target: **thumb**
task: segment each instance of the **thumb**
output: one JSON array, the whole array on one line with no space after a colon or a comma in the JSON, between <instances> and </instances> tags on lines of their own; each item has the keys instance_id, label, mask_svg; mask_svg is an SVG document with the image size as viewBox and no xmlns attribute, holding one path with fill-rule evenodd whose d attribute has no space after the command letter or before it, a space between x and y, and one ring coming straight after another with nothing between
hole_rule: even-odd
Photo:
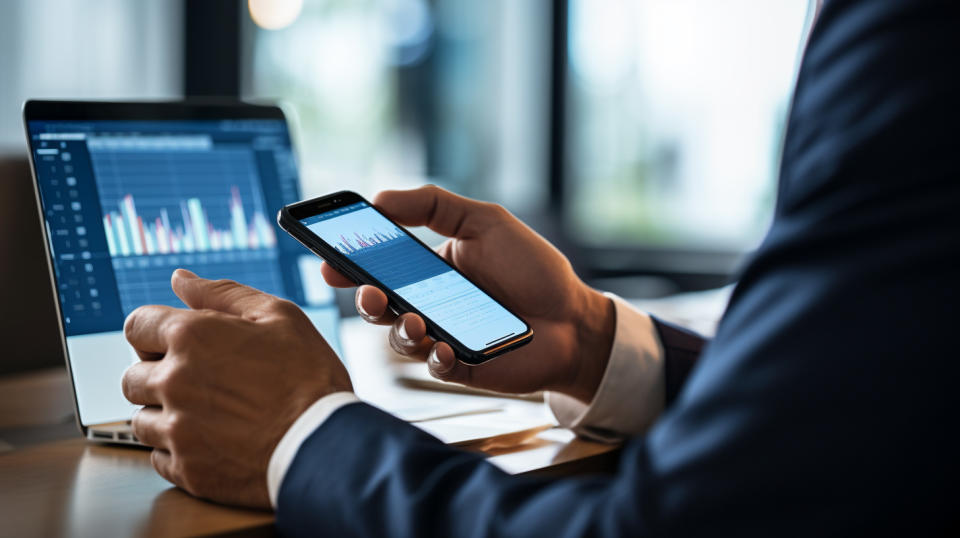
<instances>
[{"instance_id":1,"label":"thumb","mask_svg":"<svg viewBox=\"0 0 960 538\"><path fill-rule=\"evenodd\" d=\"M173 272L171 279L171 286L175 294L189 307L193 309L210 309L251 319L256 319L262 316L268 308L276 304L279 300L275 297L250 287L231 280L210 280L199 277L190 271L181 268Z\"/></svg>"},{"instance_id":2,"label":"thumb","mask_svg":"<svg viewBox=\"0 0 960 538\"><path fill-rule=\"evenodd\" d=\"M464 239L477 236L494 224L503 220L507 215L505 211L497 205L466 198L432 185L428 185L420 188L409 190L389 190L378 193L374 198L374 205L403 226L425 226L444 236Z\"/></svg>"}]
</instances>

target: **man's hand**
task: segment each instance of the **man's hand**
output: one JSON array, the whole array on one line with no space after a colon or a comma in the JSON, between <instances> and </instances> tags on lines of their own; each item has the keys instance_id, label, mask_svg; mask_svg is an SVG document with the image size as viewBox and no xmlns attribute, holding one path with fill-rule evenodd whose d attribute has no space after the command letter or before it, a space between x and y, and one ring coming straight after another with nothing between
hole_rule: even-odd
<instances>
[{"instance_id":1,"label":"man's hand","mask_svg":"<svg viewBox=\"0 0 960 538\"><path fill-rule=\"evenodd\" d=\"M387 295L372 286L363 286L357 291L356 304L361 317L374 324L393 324L389 337L390 345L401 354L426 360L432 375L440 379L503 392L522 393L545 389L563 392L586 402L590 401L601 380L611 348L615 324L615 312L611 301L583 283L574 272L568 260L548 242L500 206L466 199L431 185L416 190L382 192L374 198L374 205L402 225L427 227L449 238L438 250L441 256L531 324L535 334L532 343L477 367L456 361L452 348L444 343L435 343L426 336L426 326L421 318L411 312L398 318L387 308ZM325 263L322 271L328 284L339 287L352 287L357 285Z\"/></svg>"},{"instance_id":2,"label":"man's hand","mask_svg":"<svg viewBox=\"0 0 960 538\"><path fill-rule=\"evenodd\" d=\"M132 418L133 433L144 443L154 448L151 461L160 475L194 495L225 503L270 508L266 482L268 461L277 443L299 415L316 400L330 393L353 390L346 369L303 312L294 304L231 281L213 281L202 279L185 270L177 270L172 277L172 289L192 310L158 306L142 306L128 316L123 330L142 360L128 369L123 378L123 393L132 403L146 406Z\"/></svg>"}]
</instances>

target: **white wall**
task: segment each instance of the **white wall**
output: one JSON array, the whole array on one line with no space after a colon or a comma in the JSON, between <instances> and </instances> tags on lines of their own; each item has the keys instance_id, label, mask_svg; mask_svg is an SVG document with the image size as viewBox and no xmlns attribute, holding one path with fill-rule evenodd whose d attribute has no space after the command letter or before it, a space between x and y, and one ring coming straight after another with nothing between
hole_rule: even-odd
<instances>
[{"instance_id":1,"label":"white wall","mask_svg":"<svg viewBox=\"0 0 960 538\"><path fill-rule=\"evenodd\" d=\"M22 102L30 98L119 99L178 98L182 91L182 2L169 0L6 0L0 3L0 151L7 153L23 151L25 147L20 115Z\"/></svg>"}]
</instances>

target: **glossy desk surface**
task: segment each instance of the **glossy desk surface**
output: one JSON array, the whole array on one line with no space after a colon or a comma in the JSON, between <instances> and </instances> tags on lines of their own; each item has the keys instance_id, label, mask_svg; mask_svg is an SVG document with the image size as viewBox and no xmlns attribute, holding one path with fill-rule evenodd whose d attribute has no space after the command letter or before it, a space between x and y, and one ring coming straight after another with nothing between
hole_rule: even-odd
<instances>
[{"instance_id":1,"label":"glossy desk surface","mask_svg":"<svg viewBox=\"0 0 960 538\"><path fill-rule=\"evenodd\" d=\"M169 484L152 470L147 449L91 444L77 437L20 447L3 434L29 426L62 423L71 412L71 398L65 373L60 369L0 380L0 536L175 536L220 534L252 536L274 535L273 513L232 508L196 499ZM616 447L577 439L566 430L552 429L520 446L488 452L491 462L512 473L568 474L612 470L616 463ZM344 352L360 394L388 392L399 399L408 394L422 400L429 393L399 386L391 380L385 363L389 353L383 346L383 329L348 320L343 327ZM456 396L435 392L439 403ZM490 420L496 420L497 413L490 413Z\"/></svg>"}]
</instances>

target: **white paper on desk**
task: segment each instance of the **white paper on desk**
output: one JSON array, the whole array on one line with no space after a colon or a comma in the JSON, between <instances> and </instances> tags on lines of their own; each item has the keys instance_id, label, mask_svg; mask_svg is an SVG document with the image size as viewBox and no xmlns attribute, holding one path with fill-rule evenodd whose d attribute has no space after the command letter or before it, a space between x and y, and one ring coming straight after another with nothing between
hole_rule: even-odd
<instances>
[{"instance_id":1,"label":"white paper on desk","mask_svg":"<svg viewBox=\"0 0 960 538\"><path fill-rule=\"evenodd\" d=\"M466 415L474 415L501 411L506 403L490 398L473 398L440 393L417 393L410 391L396 393L383 393L374 395L360 394L361 398L373 405L382 409L407 422L417 422Z\"/></svg>"},{"instance_id":2,"label":"white paper on desk","mask_svg":"<svg viewBox=\"0 0 960 538\"><path fill-rule=\"evenodd\" d=\"M526 413L518 414L506 412L479 414L420 422L413 425L436 437L445 443L455 445L473 443L488 440L497 437L524 432L528 432L532 435L547 428L554 427L553 423L542 416Z\"/></svg>"},{"instance_id":3,"label":"white paper on desk","mask_svg":"<svg viewBox=\"0 0 960 538\"><path fill-rule=\"evenodd\" d=\"M390 364L393 374L397 381L408 387L418 389L502 398L520 399L530 401L543 402L543 392L538 392L523 394L515 394L501 393L450 382L442 381L430 375L428 370L422 363L404 362L397 361Z\"/></svg>"}]
</instances>

